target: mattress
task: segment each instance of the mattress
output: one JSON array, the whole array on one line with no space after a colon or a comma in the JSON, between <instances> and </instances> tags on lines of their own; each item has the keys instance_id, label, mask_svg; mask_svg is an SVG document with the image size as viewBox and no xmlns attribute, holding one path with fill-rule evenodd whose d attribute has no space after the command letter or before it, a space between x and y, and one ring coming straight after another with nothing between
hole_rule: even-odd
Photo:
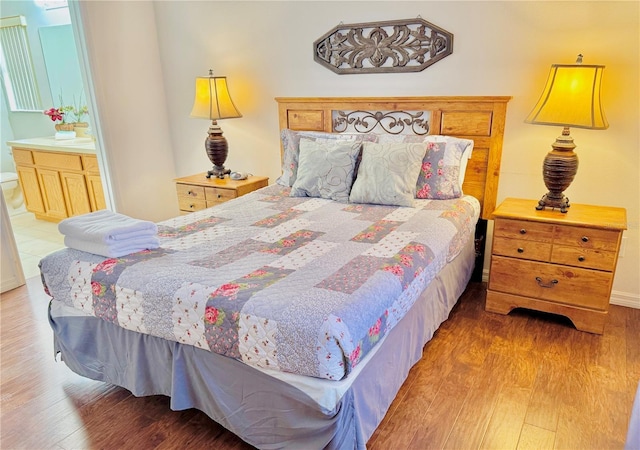
<instances>
[{"instance_id":1,"label":"mattress","mask_svg":"<svg viewBox=\"0 0 640 450\"><path fill-rule=\"evenodd\" d=\"M449 261L453 261L472 236L479 213L479 201L469 196L451 200L417 200L414 208L363 204L346 204L318 198L289 197L289 188L273 185L219 206L159 223L160 248L111 259L67 248L41 260L42 281L54 300L82 314L136 333L161 338L227 357L256 368L334 380L346 378L405 316L421 293Z\"/></svg>"}]
</instances>

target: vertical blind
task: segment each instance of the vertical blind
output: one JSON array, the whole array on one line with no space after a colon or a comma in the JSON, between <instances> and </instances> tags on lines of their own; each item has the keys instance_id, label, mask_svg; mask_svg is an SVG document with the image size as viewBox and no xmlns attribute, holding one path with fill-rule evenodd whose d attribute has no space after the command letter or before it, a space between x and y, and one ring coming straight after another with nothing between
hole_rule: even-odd
<instances>
[{"instance_id":1,"label":"vertical blind","mask_svg":"<svg viewBox=\"0 0 640 450\"><path fill-rule=\"evenodd\" d=\"M41 101L34 71L28 39L26 21L24 16L13 16L0 19L0 68L9 106L12 111L36 111L42 109Z\"/></svg>"}]
</instances>

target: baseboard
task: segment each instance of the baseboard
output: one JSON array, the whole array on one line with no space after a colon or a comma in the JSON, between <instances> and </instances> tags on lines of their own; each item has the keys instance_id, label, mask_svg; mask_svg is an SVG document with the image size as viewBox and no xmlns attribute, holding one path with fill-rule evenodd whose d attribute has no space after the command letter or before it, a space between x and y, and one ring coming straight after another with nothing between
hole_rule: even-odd
<instances>
[{"instance_id":1,"label":"baseboard","mask_svg":"<svg viewBox=\"0 0 640 450\"><path fill-rule=\"evenodd\" d=\"M626 292L617 291L613 290L610 297L610 304L638 309L640 309L640 295Z\"/></svg>"},{"instance_id":2,"label":"baseboard","mask_svg":"<svg viewBox=\"0 0 640 450\"><path fill-rule=\"evenodd\" d=\"M638 309L640 309L640 295L620 291L612 290L610 298L610 304ZM484 269L482 275L482 281L488 284L489 276L489 270Z\"/></svg>"},{"instance_id":3,"label":"baseboard","mask_svg":"<svg viewBox=\"0 0 640 450\"><path fill-rule=\"evenodd\" d=\"M487 283L488 283L489 279L489 272L488 268L484 268L482 274L482 282Z\"/></svg>"}]
</instances>

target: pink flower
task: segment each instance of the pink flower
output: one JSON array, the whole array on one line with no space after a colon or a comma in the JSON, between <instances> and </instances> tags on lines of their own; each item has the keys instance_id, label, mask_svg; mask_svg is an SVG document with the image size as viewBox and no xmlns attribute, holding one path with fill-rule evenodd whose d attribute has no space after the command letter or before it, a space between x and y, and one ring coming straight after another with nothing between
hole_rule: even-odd
<instances>
[{"instance_id":1,"label":"pink flower","mask_svg":"<svg viewBox=\"0 0 640 450\"><path fill-rule=\"evenodd\" d=\"M233 283L227 283L219 287L212 295L212 297L220 296L231 297L236 296L240 288L240 285Z\"/></svg>"},{"instance_id":2,"label":"pink flower","mask_svg":"<svg viewBox=\"0 0 640 450\"><path fill-rule=\"evenodd\" d=\"M296 244L294 239L283 239L282 242L282 246L285 247L291 247Z\"/></svg>"},{"instance_id":3,"label":"pink flower","mask_svg":"<svg viewBox=\"0 0 640 450\"><path fill-rule=\"evenodd\" d=\"M401 255L400 257L400 261L402 265L409 267L412 265L412 258L408 255Z\"/></svg>"},{"instance_id":4,"label":"pink flower","mask_svg":"<svg viewBox=\"0 0 640 450\"><path fill-rule=\"evenodd\" d=\"M102 271L110 275L113 271L114 266L115 267L117 263L117 259L111 258L103 261L94 268L94 273L100 271Z\"/></svg>"},{"instance_id":5,"label":"pink flower","mask_svg":"<svg viewBox=\"0 0 640 450\"><path fill-rule=\"evenodd\" d=\"M209 323L214 324L217 322L219 314L219 310L216 308L211 306L207 306L205 310L205 314L204 315L205 321Z\"/></svg>"},{"instance_id":6,"label":"pink flower","mask_svg":"<svg viewBox=\"0 0 640 450\"><path fill-rule=\"evenodd\" d=\"M379 318L376 322L369 330L369 336L375 336L379 335L381 326L381 318Z\"/></svg>"},{"instance_id":7,"label":"pink flower","mask_svg":"<svg viewBox=\"0 0 640 450\"><path fill-rule=\"evenodd\" d=\"M350 360L353 366L356 364L360 356L361 352L361 347L360 342L357 347L352 351L349 357Z\"/></svg>"},{"instance_id":8,"label":"pink flower","mask_svg":"<svg viewBox=\"0 0 640 450\"><path fill-rule=\"evenodd\" d=\"M92 291L94 295L99 296L101 296L100 295L102 291L102 286L100 283L93 281L92 280L91 285Z\"/></svg>"},{"instance_id":9,"label":"pink flower","mask_svg":"<svg viewBox=\"0 0 640 450\"><path fill-rule=\"evenodd\" d=\"M400 276L400 278L403 274L403 269L398 265L394 265L392 266L385 266L382 270L392 273L393 275Z\"/></svg>"},{"instance_id":10,"label":"pink flower","mask_svg":"<svg viewBox=\"0 0 640 450\"><path fill-rule=\"evenodd\" d=\"M440 177L441 176L444 174L444 170L441 168L440 167L437 171L437 173Z\"/></svg>"},{"instance_id":11,"label":"pink flower","mask_svg":"<svg viewBox=\"0 0 640 450\"><path fill-rule=\"evenodd\" d=\"M50 108L50 109L43 112L45 115L49 116L52 121L54 122L58 121L62 121L64 113L61 109L57 108Z\"/></svg>"},{"instance_id":12,"label":"pink flower","mask_svg":"<svg viewBox=\"0 0 640 450\"><path fill-rule=\"evenodd\" d=\"M419 198L424 199L428 198L430 191L430 186L425 184L417 193L416 197Z\"/></svg>"}]
</instances>

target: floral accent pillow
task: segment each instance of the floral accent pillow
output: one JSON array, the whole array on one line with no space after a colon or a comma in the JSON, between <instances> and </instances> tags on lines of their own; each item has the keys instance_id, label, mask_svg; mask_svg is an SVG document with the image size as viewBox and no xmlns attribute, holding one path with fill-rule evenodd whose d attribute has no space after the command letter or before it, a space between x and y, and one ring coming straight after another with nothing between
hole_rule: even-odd
<instances>
[{"instance_id":1,"label":"floral accent pillow","mask_svg":"<svg viewBox=\"0 0 640 450\"><path fill-rule=\"evenodd\" d=\"M368 203L399 206L413 206L416 193L416 185L427 146L427 143L391 143L383 144L364 142L362 156L357 175L349 198L352 203Z\"/></svg>"},{"instance_id":2,"label":"floral accent pillow","mask_svg":"<svg viewBox=\"0 0 640 450\"><path fill-rule=\"evenodd\" d=\"M360 152L362 143L358 140L312 139L301 138L299 145L299 164L296 179L291 189L290 196L295 197L319 197L345 203L349 201L349 194L353 181L357 158Z\"/></svg>"},{"instance_id":3,"label":"floral accent pillow","mask_svg":"<svg viewBox=\"0 0 640 450\"><path fill-rule=\"evenodd\" d=\"M416 197L423 199L450 199L460 197L462 193L459 181L460 159L462 155L462 151L459 146L454 145L447 148L446 142L427 142L427 150L423 159L416 187Z\"/></svg>"},{"instance_id":4,"label":"floral accent pillow","mask_svg":"<svg viewBox=\"0 0 640 450\"><path fill-rule=\"evenodd\" d=\"M332 133L313 131L296 131L289 129L283 129L281 133L281 139L283 147L283 153L282 174L276 181L277 184L284 186L291 187L296 182L299 160L299 146L301 137L311 140L322 139L347 140L356 141L360 142L367 141L375 142L378 136L374 134L364 134Z\"/></svg>"},{"instance_id":5,"label":"floral accent pillow","mask_svg":"<svg viewBox=\"0 0 640 450\"><path fill-rule=\"evenodd\" d=\"M432 199L447 199L458 198L462 196L462 185L464 181L467 163L470 158L473 149L474 141L450 136L436 135L419 136L415 135L380 135L377 142L425 142L429 144L424 160L417 186L417 198Z\"/></svg>"}]
</instances>

